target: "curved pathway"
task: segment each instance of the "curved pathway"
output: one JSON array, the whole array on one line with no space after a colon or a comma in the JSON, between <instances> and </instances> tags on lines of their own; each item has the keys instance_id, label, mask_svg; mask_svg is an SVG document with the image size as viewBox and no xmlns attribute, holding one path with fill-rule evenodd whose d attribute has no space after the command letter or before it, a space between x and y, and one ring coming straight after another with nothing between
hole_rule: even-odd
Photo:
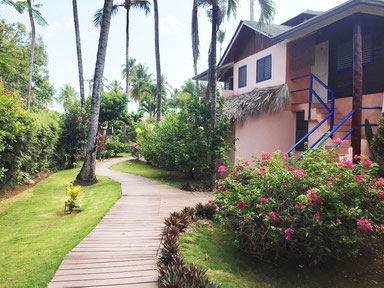
<instances>
[{"instance_id":1,"label":"curved pathway","mask_svg":"<svg viewBox=\"0 0 384 288\"><path fill-rule=\"evenodd\" d=\"M121 184L122 196L90 234L81 241L64 259L48 286L52 287L157 287L158 276L156 262L156 258L161 239L160 234L163 228L163 221L172 211L178 211L187 206L193 206L199 202L205 202L212 198L212 193L194 192L187 192L138 176L110 170L111 166L128 160L128 158L121 158L102 162L97 164L96 175L105 176Z\"/></svg>"}]
</instances>

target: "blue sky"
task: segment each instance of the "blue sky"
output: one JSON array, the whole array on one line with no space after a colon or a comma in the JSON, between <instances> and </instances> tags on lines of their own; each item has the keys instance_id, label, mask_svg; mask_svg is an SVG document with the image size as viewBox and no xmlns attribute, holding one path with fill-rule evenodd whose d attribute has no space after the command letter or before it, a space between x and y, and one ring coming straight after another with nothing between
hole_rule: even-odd
<instances>
[{"instance_id":1,"label":"blue sky","mask_svg":"<svg viewBox=\"0 0 384 288\"><path fill-rule=\"evenodd\" d=\"M78 90L78 74L72 8L72 0L35 0L35 3L42 4L41 12L49 24L47 27L37 27L37 33L42 36L48 52L50 77L51 81L57 90L68 82ZM180 87L184 81L193 76L193 71L191 51L191 39L190 35L192 0L158 0L160 21L160 48L162 73L166 76L170 85L174 88ZM130 31L130 55L148 66L151 73L155 73L154 38L154 26L153 13L146 16L141 10L133 11L131 12ZM99 34L99 30L93 27L92 18L94 11L103 6L103 0L78 0L84 71L85 80L93 77ZM125 10L121 10L119 15L113 18L111 27L104 75L109 81L118 80L123 84L121 77L121 66L125 61ZM278 24L308 9L324 11L344 2L346 0L323 0L319 1L311 0L275 0L277 11L274 23ZM199 63L199 71L205 70L207 66L209 41L210 37L210 24L207 19L205 12L201 11L199 19L201 47L201 55ZM224 50L232 36L240 20L249 20L249 0L240 0L240 5L236 18L232 17L221 26L227 34L223 49ZM0 8L0 18L5 18L7 22L22 22L29 28L28 14L20 15L11 8L3 5ZM123 0L115 0L116 5ZM255 10L255 17L259 11Z\"/></svg>"}]
</instances>

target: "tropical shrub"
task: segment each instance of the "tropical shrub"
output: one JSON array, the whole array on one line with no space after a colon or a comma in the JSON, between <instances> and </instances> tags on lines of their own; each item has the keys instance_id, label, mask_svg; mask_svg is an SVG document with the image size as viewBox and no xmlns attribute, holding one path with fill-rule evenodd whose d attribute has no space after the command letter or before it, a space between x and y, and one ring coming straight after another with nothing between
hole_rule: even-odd
<instances>
[{"instance_id":1,"label":"tropical shrub","mask_svg":"<svg viewBox=\"0 0 384 288\"><path fill-rule=\"evenodd\" d=\"M57 157L58 167L61 169L70 169L75 167L77 162L78 161L84 158L86 149L87 137L87 132L89 123L89 119L87 111L81 107L80 103L77 101L74 103L69 105L65 111L61 118L61 132L57 150Z\"/></svg>"},{"instance_id":2,"label":"tropical shrub","mask_svg":"<svg viewBox=\"0 0 384 288\"><path fill-rule=\"evenodd\" d=\"M232 143L225 142L225 138L230 133L230 121L222 116L222 98L219 107L218 112L217 127L214 133L210 128L210 104L203 102L200 103L198 97L192 95L177 114L173 113L168 114L157 127L154 124L148 123L143 124L136 129L140 153L149 163L154 163L157 167L169 170L176 170L184 173L188 173L192 178L196 175L211 172L213 168L210 163L210 158L213 154L218 158L224 159L227 153L232 147ZM211 147L215 147L213 151Z\"/></svg>"},{"instance_id":3,"label":"tropical shrub","mask_svg":"<svg viewBox=\"0 0 384 288\"><path fill-rule=\"evenodd\" d=\"M106 145L106 151L111 151L111 157L115 157L120 153L128 152L128 144L126 144L118 142L107 142Z\"/></svg>"},{"instance_id":4,"label":"tropical shrub","mask_svg":"<svg viewBox=\"0 0 384 288\"><path fill-rule=\"evenodd\" d=\"M56 112L48 111L42 111L38 113L30 113L24 109L24 99L20 94L10 92L6 89L0 88L0 172L0 191L4 191L15 186L29 181L33 175L50 170L55 169L56 165L55 158L56 146L59 135L58 117Z\"/></svg>"},{"instance_id":5,"label":"tropical shrub","mask_svg":"<svg viewBox=\"0 0 384 288\"><path fill-rule=\"evenodd\" d=\"M251 168L249 162L245 161L231 168L220 167L220 174L229 169L229 176L219 182L215 190L216 198L213 203L218 206L217 219L234 233L237 242L242 249L262 259L280 261L297 260L318 263L333 259L340 260L356 258L361 253L369 253L381 247L384 242L384 178L376 178L378 166L365 157L355 157L360 163L354 164L350 161L336 162L333 153L318 149L310 154L305 154L301 161L294 163L292 159L285 154L278 151L273 154L264 154L262 158L254 161L255 168Z\"/></svg>"},{"instance_id":6,"label":"tropical shrub","mask_svg":"<svg viewBox=\"0 0 384 288\"><path fill-rule=\"evenodd\" d=\"M380 164L381 168L380 174L384 176L384 116L379 119L378 133L374 135L370 146L374 159Z\"/></svg>"},{"instance_id":7,"label":"tropical shrub","mask_svg":"<svg viewBox=\"0 0 384 288\"><path fill-rule=\"evenodd\" d=\"M159 287L165 288L178 287L184 287L188 288L197 287L204 287L209 288L220 287L211 282L206 276L206 271L200 269L194 265L189 265L185 264L183 259L180 257L179 238L181 233L185 231L189 223L193 220L196 213L196 209L187 207L180 212L175 212L170 215L171 216L164 221L165 227L162 233L163 237L158 264L159 278Z\"/></svg>"},{"instance_id":8,"label":"tropical shrub","mask_svg":"<svg viewBox=\"0 0 384 288\"><path fill-rule=\"evenodd\" d=\"M80 186L74 186L76 187L71 186L67 186L66 189L65 205L65 209L69 209L68 210L71 214L74 208L80 208L81 206L78 202L78 200L80 196Z\"/></svg>"},{"instance_id":9,"label":"tropical shrub","mask_svg":"<svg viewBox=\"0 0 384 288\"><path fill-rule=\"evenodd\" d=\"M216 212L216 206L212 200L210 200L210 202L206 204L198 203L196 206L196 216L205 219L213 219L214 215Z\"/></svg>"}]
</instances>

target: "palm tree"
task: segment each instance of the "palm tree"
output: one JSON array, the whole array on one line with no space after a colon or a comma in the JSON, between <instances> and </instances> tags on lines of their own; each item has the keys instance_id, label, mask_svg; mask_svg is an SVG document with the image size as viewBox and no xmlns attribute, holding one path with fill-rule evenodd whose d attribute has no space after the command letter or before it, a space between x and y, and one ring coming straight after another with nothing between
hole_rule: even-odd
<instances>
[{"instance_id":1,"label":"palm tree","mask_svg":"<svg viewBox=\"0 0 384 288\"><path fill-rule=\"evenodd\" d=\"M198 73L197 67L198 59L200 54L199 47L200 43L199 42L198 21L198 12L199 4L200 6L199 0L194 0L193 2L192 17L192 30L191 28L192 34L191 32L192 39L192 43L193 63L195 77ZM199 82L196 78L196 83L197 95L200 96L199 93Z\"/></svg>"},{"instance_id":2,"label":"palm tree","mask_svg":"<svg viewBox=\"0 0 384 288\"><path fill-rule=\"evenodd\" d=\"M123 68L122 73L121 71L122 78L126 80L127 76L128 78L128 91L129 93L132 77L134 75L136 67L136 59L131 57L130 57L129 61L129 65L128 66L125 64L120 66L124 67ZM127 94L128 96L129 98L129 94Z\"/></svg>"},{"instance_id":3,"label":"palm tree","mask_svg":"<svg viewBox=\"0 0 384 288\"><path fill-rule=\"evenodd\" d=\"M77 4L77 0L73 0L73 6L74 24L75 28L76 44L77 51L78 65L79 77L80 89L81 105L84 109L85 105L85 101L84 82L83 71L82 56L79 25L78 15Z\"/></svg>"},{"instance_id":4,"label":"palm tree","mask_svg":"<svg viewBox=\"0 0 384 288\"><path fill-rule=\"evenodd\" d=\"M125 67L127 71L131 71L129 69L130 60L129 55L129 30L130 10L131 8L135 9L139 9L144 11L147 16L150 12L150 0L124 0L123 4L114 5L112 11L112 15L116 15L119 10L119 8L124 7L126 10L126 62ZM94 16L94 21L95 26L100 26L103 10L99 8L96 12ZM125 81L126 79L126 93L129 94L129 74L126 74Z\"/></svg>"},{"instance_id":5,"label":"palm tree","mask_svg":"<svg viewBox=\"0 0 384 288\"><path fill-rule=\"evenodd\" d=\"M64 87L60 88L60 90L57 98L56 99L58 102L63 103L63 106L65 110L78 98L78 94L75 89L74 87L73 87L69 84L65 84Z\"/></svg>"},{"instance_id":6,"label":"palm tree","mask_svg":"<svg viewBox=\"0 0 384 288\"><path fill-rule=\"evenodd\" d=\"M273 0L258 0L260 9L260 16L258 22L259 26L263 25L270 22L274 18L275 12L275 5ZM255 0L250 0L250 20L254 22L254 4Z\"/></svg>"},{"instance_id":7,"label":"palm tree","mask_svg":"<svg viewBox=\"0 0 384 288\"><path fill-rule=\"evenodd\" d=\"M161 118L161 112L162 92L162 85L161 80L162 80L160 60L160 56L159 37L159 23L158 8L158 4L157 0L153 0L154 8L154 17L155 39L155 50L156 66L157 98L157 122L160 122Z\"/></svg>"},{"instance_id":8,"label":"palm tree","mask_svg":"<svg viewBox=\"0 0 384 288\"><path fill-rule=\"evenodd\" d=\"M32 5L32 0L22 1L1 0L0 4L7 4L13 6L19 13L23 13L27 9L31 27L31 32L32 36L30 48L29 71L28 76L27 105L27 109L30 110L31 100L32 78L33 69L34 54L36 39L35 19L38 24L43 26L47 24L46 20L42 17L41 13L35 8L38 8L42 5Z\"/></svg>"},{"instance_id":9,"label":"palm tree","mask_svg":"<svg viewBox=\"0 0 384 288\"><path fill-rule=\"evenodd\" d=\"M212 8L208 13L211 19L211 42L209 51L207 99L211 101L211 128L213 131L213 135L216 128L216 98L217 78L216 55L217 32L222 19L223 12L221 9L225 8L227 16L228 18L231 14L235 14L239 0L196 0L197 7L202 7L207 6ZM264 23L271 20L274 15L274 5L272 0L258 0L261 8L261 15L258 23ZM196 53L196 49L198 49L198 42L199 42L197 30L198 27L197 23L192 23L192 45L194 56ZM216 172L217 160L214 152L211 156L211 160L214 172L212 173L211 182L211 186L214 187L216 179ZM195 11L195 7L193 7L193 13L192 22L198 20L197 11ZM212 152L215 151L214 143L212 143Z\"/></svg>"},{"instance_id":10,"label":"palm tree","mask_svg":"<svg viewBox=\"0 0 384 288\"><path fill-rule=\"evenodd\" d=\"M146 92L147 92L148 86L151 81L151 76L153 75L148 73L148 67L142 64L138 64L135 69L135 72L132 78L132 86L130 92L130 97L135 101L139 101L144 97Z\"/></svg>"},{"instance_id":11,"label":"palm tree","mask_svg":"<svg viewBox=\"0 0 384 288\"><path fill-rule=\"evenodd\" d=\"M220 57L219 57L221 60L222 52L222 45L225 39L226 33L224 30L219 30L217 34L217 41L219 42L220 46Z\"/></svg>"},{"instance_id":12,"label":"palm tree","mask_svg":"<svg viewBox=\"0 0 384 288\"><path fill-rule=\"evenodd\" d=\"M90 121L88 132L88 138L87 149L84 163L79 174L77 175L76 182L82 185L91 185L97 182L95 171L96 163L97 141L98 122L99 120L101 92L104 69L107 48L111 16L112 12L113 0L105 0L104 4L102 21L101 25L97 56L94 78L94 82L92 94L92 99Z\"/></svg>"}]
</instances>

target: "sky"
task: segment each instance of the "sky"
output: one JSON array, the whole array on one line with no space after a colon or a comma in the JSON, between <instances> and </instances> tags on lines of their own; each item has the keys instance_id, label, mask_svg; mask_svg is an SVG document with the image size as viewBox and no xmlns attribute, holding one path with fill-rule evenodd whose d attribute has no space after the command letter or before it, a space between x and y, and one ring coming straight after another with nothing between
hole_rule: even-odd
<instances>
[{"instance_id":1,"label":"sky","mask_svg":"<svg viewBox=\"0 0 384 288\"><path fill-rule=\"evenodd\" d=\"M65 84L69 84L79 90L77 59L73 19L72 0L35 0L34 2L42 5L40 10L49 25L44 27L37 26L37 34L42 36L48 52L50 80L57 92ZM166 77L172 88L178 88L187 80L194 76L191 43L191 24L192 0L158 0L160 25L160 43L161 71ZM131 10L130 19L130 56L136 58L138 63L146 64L149 68L149 72L155 75L154 24L153 13L146 16L142 10ZM102 0L78 0L78 7L84 71L84 76L86 80L92 79L95 67L98 41L100 31L92 25L93 13L104 5ZM110 81L117 80L125 87L121 75L122 66L125 62L125 10L123 9L114 17L111 23L104 75ZM273 23L279 24L306 10L325 11L347 1L345 0L275 0L276 8L276 15ZM210 38L210 23L207 18L205 11L201 9L199 17L200 47L199 72L206 70L208 63L208 50ZM226 38L223 45L223 52L235 32L240 20L249 20L249 0L241 0L235 17L231 17L222 24L221 29L226 31ZM0 9L0 17L9 22L23 22L29 30L28 14L19 14L10 7L1 4ZM138 105L131 105L130 110L136 110ZM124 0L115 0L114 4L120 4ZM259 12L256 4L255 19ZM88 86L86 82L86 93L88 93ZM57 103L53 106L57 108Z\"/></svg>"}]
</instances>

